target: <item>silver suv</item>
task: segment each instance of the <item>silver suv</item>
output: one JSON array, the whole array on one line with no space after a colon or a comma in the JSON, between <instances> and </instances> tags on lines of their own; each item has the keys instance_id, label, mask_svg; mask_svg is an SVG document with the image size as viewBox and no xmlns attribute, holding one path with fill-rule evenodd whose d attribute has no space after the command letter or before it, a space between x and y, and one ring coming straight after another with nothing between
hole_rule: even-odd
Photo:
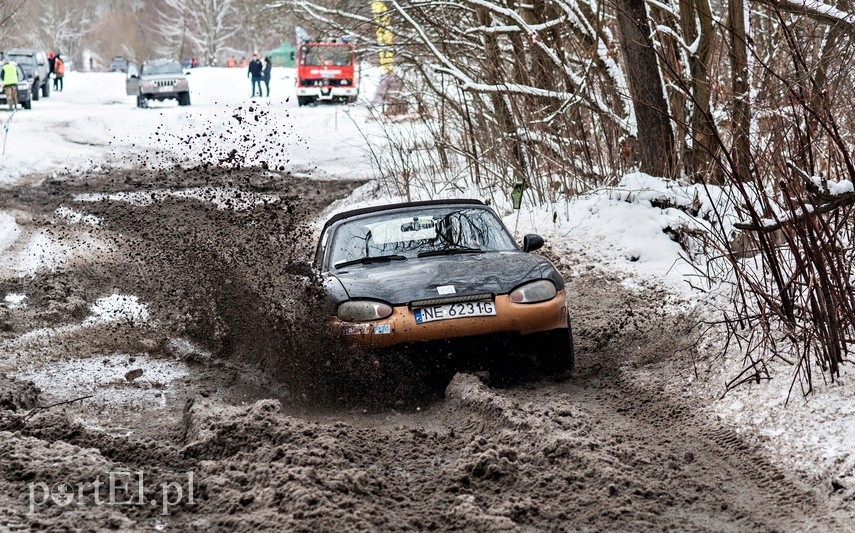
<instances>
[{"instance_id":1,"label":"silver suv","mask_svg":"<svg viewBox=\"0 0 855 533\"><path fill-rule=\"evenodd\" d=\"M128 95L137 96L137 107L148 107L148 100L155 100L162 101L168 99L177 99L179 106L190 106L190 95L189 84L181 65L178 61L167 59L145 61L139 69L133 62L128 65L126 84L126 91Z\"/></svg>"},{"instance_id":2,"label":"silver suv","mask_svg":"<svg viewBox=\"0 0 855 533\"><path fill-rule=\"evenodd\" d=\"M48 58L44 51L40 49L30 48L18 48L14 49L10 49L0 52L3 60L8 60L13 61L19 64L27 75L31 82L31 86L32 100L39 100L40 96L48 97L50 93L50 83Z\"/></svg>"}]
</instances>

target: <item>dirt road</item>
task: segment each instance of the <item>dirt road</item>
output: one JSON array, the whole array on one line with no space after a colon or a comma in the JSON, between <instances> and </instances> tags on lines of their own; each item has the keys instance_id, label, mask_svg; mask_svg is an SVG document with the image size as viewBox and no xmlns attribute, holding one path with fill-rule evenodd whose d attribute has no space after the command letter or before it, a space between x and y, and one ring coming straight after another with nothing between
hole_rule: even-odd
<instances>
[{"instance_id":1,"label":"dirt road","mask_svg":"<svg viewBox=\"0 0 855 533\"><path fill-rule=\"evenodd\" d=\"M36 178L0 193L0 206L16 219L21 235L0 263L0 527L56 529L373 530L761 531L854 530L851 504L829 497L830 488L810 486L771 465L761 453L675 394L682 373L689 372L693 341L679 302L655 290L630 290L577 255L558 258L568 282L577 349L577 369L562 382L533 379L497 387L486 374L459 373L442 383L421 383L396 361L348 360L313 327L320 315L314 294L288 265L312 250L311 230L305 227L327 203L345 196L358 184L342 181L320 182L267 173L176 169L166 172L115 172L57 179Z\"/></svg>"}]
</instances>

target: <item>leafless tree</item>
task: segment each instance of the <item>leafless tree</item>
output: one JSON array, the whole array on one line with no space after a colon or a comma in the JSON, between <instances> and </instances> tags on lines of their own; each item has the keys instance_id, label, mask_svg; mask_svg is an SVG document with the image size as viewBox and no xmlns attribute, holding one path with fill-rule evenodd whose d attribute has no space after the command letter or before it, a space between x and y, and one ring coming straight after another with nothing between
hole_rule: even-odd
<instances>
[{"instance_id":1,"label":"leafless tree","mask_svg":"<svg viewBox=\"0 0 855 533\"><path fill-rule=\"evenodd\" d=\"M173 25L163 27L177 30L178 53L185 53L189 50L199 50L207 65L216 65L223 53L227 49L229 41L238 31L239 23L236 19L236 14L233 0L164 0L166 8L163 12L163 20L172 21Z\"/></svg>"}]
</instances>

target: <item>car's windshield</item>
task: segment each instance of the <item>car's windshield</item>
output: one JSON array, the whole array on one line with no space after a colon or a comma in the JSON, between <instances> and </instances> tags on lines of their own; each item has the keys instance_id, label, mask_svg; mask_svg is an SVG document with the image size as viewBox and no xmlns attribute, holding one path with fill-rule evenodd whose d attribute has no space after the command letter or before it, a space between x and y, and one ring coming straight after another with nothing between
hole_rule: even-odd
<instances>
[{"instance_id":1,"label":"car's windshield","mask_svg":"<svg viewBox=\"0 0 855 533\"><path fill-rule=\"evenodd\" d=\"M346 221L337 227L327 247L330 267L365 258L388 256L401 256L408 259L446 253L469 253L516 250L516 244L491 210L467 206L429 206L403 211L383 212Z\"/></svg>"},{"instance_id":2,"label":"car's windshield","mask_svg":"<svg viewBox=\"0 0 855 533\"><path fill-rule=\"evenodd\" d=\"M152 64L144 65L142 73L146 75L158 75L183 74L181 65L177 63L164 63L162 64Z\"/></svg>"},{"instance_id":3,"label":"car's windshield","mask_svg":"<svg viewBox=\"0 0 855 533\"><path fill-rule=\"evenodd\" d=\"M352 64L352 54L350 46L320 45L307 45L302 47L301 51L302 59L302 64L308 66L348 66Z\"/></svg>"},{"instance_id":4,"label":"car's windshield","mask_svg":"<svg viewBox=\"0 0 855 533\"><path fill-rule=\"evenodd\" d=\"M36 63L35 59L32 55L16 54L7 54L5 58L16 62L20 64L31 65L35 65Z\"/></svg>"}]
</instances>

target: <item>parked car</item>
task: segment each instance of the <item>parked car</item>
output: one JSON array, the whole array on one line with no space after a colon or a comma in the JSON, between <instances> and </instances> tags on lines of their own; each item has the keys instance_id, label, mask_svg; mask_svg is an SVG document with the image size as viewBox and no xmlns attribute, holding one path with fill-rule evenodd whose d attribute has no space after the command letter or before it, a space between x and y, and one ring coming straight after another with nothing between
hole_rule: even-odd
<instances>
[{"instance_id":1,"label":"parked car","mask_svg":"<svg viewBox=\"0 0 855 533\"><path fill-rule=\"evenodd\" d=\"M109 72L128 72L129 60L123 57L114 57L111 62L109 66Z\"/></svg>"},{"instance_id":2,"label":"parked car","mask_svg":"<svg viewBox=\"0 0 855 533\"><path fill-rule=\"evenodd\" d=\"M189 83L181 66L177 61L168 59L158 59L144 62L139 69L135 63L129 63L126 81L126 91L128 95L137 96L137 107L148 107L148 100L155 100L162 101L168 99L177 99L179 106L190 106L190 94Z\"/></svg>"},{"instance_id":3,"label":"parked car","mask_svg":"<svg viewBox=\"0 0 855 533\"><path fill-rule=\"evenodd\" d=\"M396 346L437 347L436 353L446 353L451 346L485 346L489 364L502 364L509 344L535 354L541 368L558 373L572 368L574 363L572 336L563 277L547 258L529 253L545 244L538 235L526 235L521 250L494 210L476 199L403 203L354 210L334 215L323 227L312 267L320 274L335 310L330 323L358 347L374 349Z\"/></svg>"},{"instance_id":4,"label":"parked car","mask_svg":"<svg viewBox=\"0 0 855 533\"><path fill-rule=\"evenodd\" d=\"M32 88L33 86L32 79L28 77L25 70L19 65L17 65L18 75L18 103L25 109L31 109L33 97ZM0 107L7 107L8 103L4 92L0 89ZM0 88L2 88L2 83L0 83Z\"/></svg>"},{"instance_id":5,"label":"parked car","mask_svg":"<svg viewBox=\"0 0 855 533\"><path fill-rule=\"evenodd\" d=\"M50 69L47 56L44 51L36 48L16 48L0 52L0 57L13 61L19 64L27 75L31 83L31 88L32 100L38 100L40 96L49 97L51 85L50 78Z\"/></svg>"}]
</instances>

